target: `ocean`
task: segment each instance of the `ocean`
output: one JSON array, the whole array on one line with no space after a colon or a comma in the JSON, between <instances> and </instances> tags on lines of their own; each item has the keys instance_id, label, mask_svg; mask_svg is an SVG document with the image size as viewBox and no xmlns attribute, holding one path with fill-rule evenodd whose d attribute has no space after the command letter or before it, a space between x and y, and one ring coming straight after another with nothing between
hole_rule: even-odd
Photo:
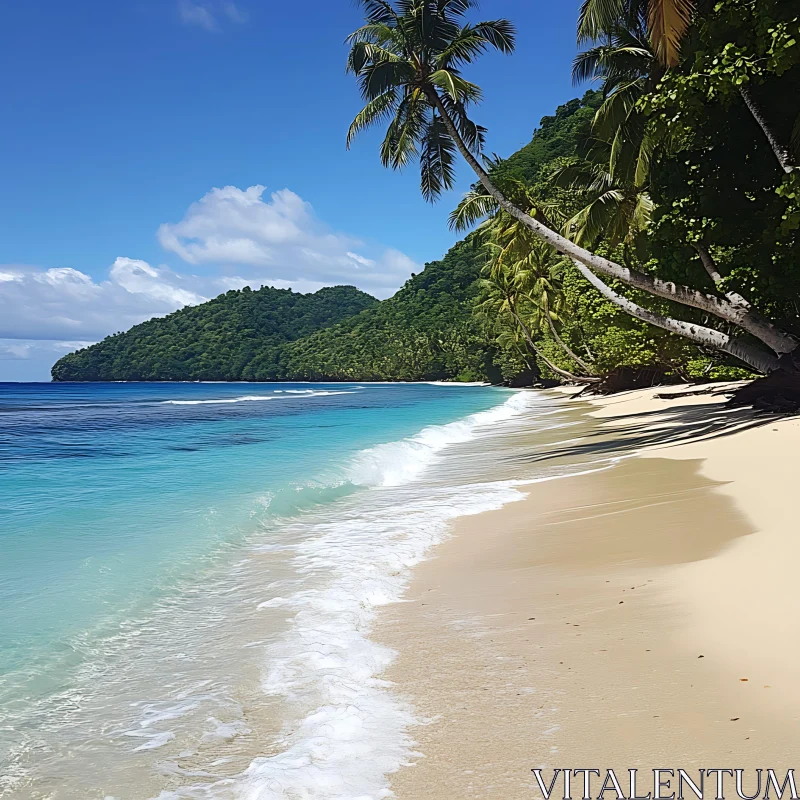
<instances>
[{"instance_id":1,"label":"ocean","mask_svg":"<svg viewBox=\"0 0 800 800\"><path fill-rule=\"evenodd\" d=\"M0 797L120 800L198 798L361 800L388 796L390 775L413 757L414 709L381 675L394 654L368 636L380 606L400 601L412 567L447 535L450 520L521 499L519 485L568 469L528 458L530 431L539 431L539 448L559 445L575 422L557 402L538 393L477 386L422 384L0 384Z\"/></svg>"}]
</instances>

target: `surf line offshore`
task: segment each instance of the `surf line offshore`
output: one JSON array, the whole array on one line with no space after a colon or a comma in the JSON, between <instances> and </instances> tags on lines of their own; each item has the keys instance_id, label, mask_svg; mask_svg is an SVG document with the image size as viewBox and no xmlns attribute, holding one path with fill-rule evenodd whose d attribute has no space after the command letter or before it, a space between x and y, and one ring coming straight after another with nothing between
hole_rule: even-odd
<instances>
[{"instance_id":1,"label":"surf line offshore","mask_svg":"<svg viewBox=\"0 0 800 800\"><path fill-rule=\"evenodd\" d=\"M532 770L544 800L695 800L732 800L737 797L741 800L772 800L771 789L776 799L799 800L793 767L782 775L773 768L758 769L724 768L696 769L689 771L679 768L658 768L650 770L640 770L628 769L626 792L614 769L555 769L548 784L543 775L547 770L536 768ZM652 780L647 773L652 773Z\"/></svg>"}]
</instances>

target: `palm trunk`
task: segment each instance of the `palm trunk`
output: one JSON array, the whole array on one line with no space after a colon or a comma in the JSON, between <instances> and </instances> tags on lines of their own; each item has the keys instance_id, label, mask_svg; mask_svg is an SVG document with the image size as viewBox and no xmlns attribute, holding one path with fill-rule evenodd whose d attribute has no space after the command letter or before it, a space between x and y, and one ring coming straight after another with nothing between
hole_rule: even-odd
<instances>
[{"instance_id":1,"label":"palm trunk","mask_svg":"<svg viewBox=\"0 0 800 800\"><path fill-rule=\"evenodd\" d=\"M780 368L779 360L776 356L739 339L735 339L719 331L661 315L644 308L614 291L581 262L573 259L574 264L584 278L612 303L634 317L675 334L688 338L699 345L713 348L732 355L756 371L766 375Z\"/></svg>"},{"instance_id":2,"label":"palm trunk","mask_svg":"<svg viewBox=\"0 0 800 800\"><path fill-rule=\"evenodd\" d=\"M551 332L556 342L568 356L587 372L591 374L594 370L576 354L572 350L562 339L559 334L558 334L551 316L548 310L545 309L544 312Z\"/></svg>"},{"instance_id":3,"label":"palm trunk","mask_svg":"<svg viewBox=\"0 0 800 800\"><path fill-rule=\"evenodd\" d=\"M568 380L578 383L599 383L601 378L591 377L593 378L578 376L560 368L547 358L533 340L529 330L518 314L512 302L508 304L514 318L521 330L526 341L537 357L541 359L552 372Z\"/></svg>"},{"instance_id":4,"label":"palm trunk","mask_svg":"<svg viewBox=\"0 0 800 800\"><path fill-rule=\"evenodd\" d=\"M715 261L706 247L701 244L696 244L695 247L700 257L701 262L705 270L715 285L719 285L723 281L723 276L719 272Z\"/></svg>"},{"instance_id":5,"label":"palm trunk","mask_svg":"<svg viewBox=\"0 0 800 800\"><path fill-rule=\"evenodd\" d=\"M731 304L744 310L749 314L751 320L757 321L760 326L765 329L769 327L777 330L773 324L764 318L760 314L747 299L737 292L726 290L720 288L720 290ZM712 255L704 244L693 245L698 253L703 267L715 285L721 287L723 278ZM798 346L798 339L791 334L783 334L787 339L795 343L795 347L790 350L777 351L781 356L784 352L791 353ZM763 337L758 337L763 341Z\"/></svg>"},{"instance_id":6,"label":"palm trunk","mask_svg":"<svg viewBox=\"0 0 800 800\"><path fill-rule=\"evenodd\" d=\"M532 232L559 252L595 271L656 296L705 311L737 326L757 337L780 355L794 351L798 344L795 339L758 315L751 307L735 305L728 300L701 292L686 286L665 281L643 272L623 266L584 249L570 240L545 226L508 201L492 182L489 176L463 141L435 89L430 89L429 98L435 105L449 133L462 155L477 175L481 183L502 209L529 228Z\"/></svg>"},{"instance_id":7,"label":"palm trunk","mask_svg":"<svg viewBox=\"0 0 800 800\"><path fill-rule=\"evenodd\" d=\"M751 114L764 133L782 169L787 173L793 172L797 167L789 147L780 142L775 132L769 124L764 110L749 85L743 84L738 87L741 96Z\"/></svg>"}]
</instances>

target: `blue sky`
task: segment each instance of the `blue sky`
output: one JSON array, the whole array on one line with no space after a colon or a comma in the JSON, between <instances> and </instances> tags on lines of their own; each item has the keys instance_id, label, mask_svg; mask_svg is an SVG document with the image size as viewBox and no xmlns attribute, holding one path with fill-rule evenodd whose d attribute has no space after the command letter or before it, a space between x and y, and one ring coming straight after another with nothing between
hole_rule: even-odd
<instances>
[{"instance_id":1,"label":"blue sky","mask_svg":"<svg viewBox=\"0 0 800 800\"><path fill-rule=\"evenodd\" d=\"M345 36L360 23L359 9L351 0L310 0L302 4L261 0L32 0L0 9L0 70L5 123L0 129L0 247L0 380L48 380L51 362L73 347L234 287L267 283L307 291L327 283L353 283L383 298L425 262L439 258L457 238L447 229L446 216L472 178L461 165L458 190L432 207L421 200L415 168L399 174L382 169L377 156L378 133L363 135L349 152L344 147L345 131L360 104L354 81L344 73ZM571 87L570 74L578 0L483 0L481 18L510 17L518 26L518 47L514 56L487 55L467 75L484 88L485 100L474 116L489 128L488 149L506 156L527 142L541 117L584 90Z\"/></svg>"}]
</instances>

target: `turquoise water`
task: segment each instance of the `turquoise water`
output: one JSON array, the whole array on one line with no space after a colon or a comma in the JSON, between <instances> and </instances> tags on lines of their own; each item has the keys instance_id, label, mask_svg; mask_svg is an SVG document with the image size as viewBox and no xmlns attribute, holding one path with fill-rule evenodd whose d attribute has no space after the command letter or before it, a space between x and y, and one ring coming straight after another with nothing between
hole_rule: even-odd
<instances>
[{"instance_id":1,"label":"turquoise water","mask_svg":"<svg viewBox=\"0 0 800 800\"><path fill-rule=\"evenodd\" d=\"M251 797L285 796L263 786L302 789L311 797L347 797L349 789L330 787L331 776L285 769L281 751L308 767L315 764L315 729L286 740L286 711L270 707L266 697L296 704L295 718L348 697L353 679L366 693L359 726L378 719L388 754L403 746L403 717L372 681L387 656L364 642L372 607L396 598L402 589L397 570L420 559L451 517L510 500L506 486L456 495L449 486L434 500L420 490L420 477L440 462L445 449L524 411L519 394L486 387L359 384L0 384L0 791L15 797L151 797L167 790L186 797L246 796L226 778L272 747L271 761L252 763L245 780ZM354 754L346 748L330 774L345 775Z\"/></svg>"}]
</instances>

